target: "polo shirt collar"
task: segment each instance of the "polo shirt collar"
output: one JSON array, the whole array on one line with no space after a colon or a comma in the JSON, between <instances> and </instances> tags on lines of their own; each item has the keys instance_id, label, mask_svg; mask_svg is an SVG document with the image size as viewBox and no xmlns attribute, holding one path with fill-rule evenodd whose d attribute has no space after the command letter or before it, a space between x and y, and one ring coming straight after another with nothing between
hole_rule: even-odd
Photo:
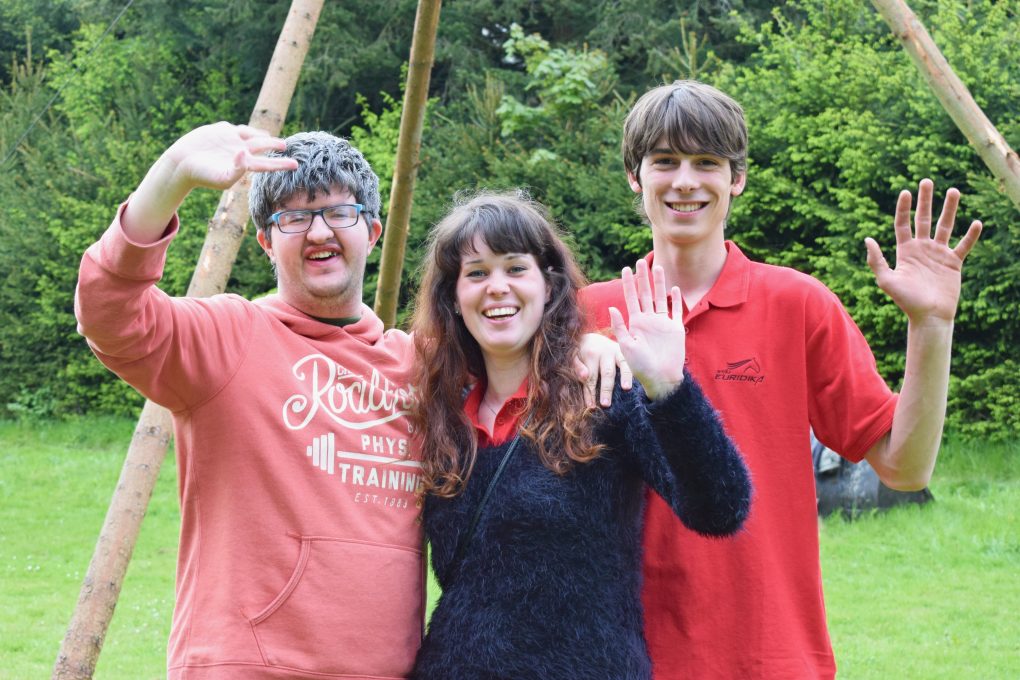
<instances>
[{"instance_id":1,"label":"polo shirt collar","mask_svg":"<svg viewBox=\"0 0 1020 680\"><path fill-rule=\"evenodd\" d=\"M520 417L524 411L528 393L529 380L527 376L514 394L506 400L496 417L493 432L489 433L480 421L479 412L484 394L487 387L487 381L483 378L479 379L467 394L464 403L464 411L478 434L478 443L479 447L498 445L511 438L516 431Z\"/></svg>"},{"instance_id":2,"label":"polo shirt collar","mask_svg":"<svg viewBox=\"0 0 1020 680\"><path fill-rule=\"evenodd\" d=\"M715 307L730 307L739 305L747 301L749 292L750 272L751 261L746 257L734 242L726 239L725 244L727 255L723 269L716 281L703 299L709 304ZM651 268L654 258L654 252L650 252L645 258L649 266L649 277L651 274Z\"/></svg>"}]
</instances>

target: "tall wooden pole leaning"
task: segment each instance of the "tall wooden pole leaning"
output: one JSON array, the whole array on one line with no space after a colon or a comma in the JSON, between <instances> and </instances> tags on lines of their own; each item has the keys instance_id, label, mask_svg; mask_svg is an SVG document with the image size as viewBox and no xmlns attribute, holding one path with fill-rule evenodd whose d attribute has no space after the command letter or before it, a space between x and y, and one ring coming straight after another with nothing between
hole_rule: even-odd
<instances>
[{"instance_id":1,"label":"tall wooden pole leaning","mask_svg":"<svg viewBox=\"0 0 1020 680\"><path fill-rule=\"evenodd\" d=\"M441 4L441 0L419 0L414 27L409 66L403 104L393 180L383 244L374 310L388 329L394 326L414 188L418 166L423 124Z\"/></svg>"},{"instance_id":2,"label":"tall wooden pole leaning","mask_svg":"<svg viewBox=\"0 0 1020 680\"><path fill-rule=\"evenodd\" d=\"M889 25L945 109L994 175L998 178L1004 191L1020 209L1020 159L976 103L967 88L957 76L920 21L903 0L872 0L873 4Z\"/></svg>"},{"instance_id":3,"label":"tall wooden pole leaning","mask_svg":"<svg viewBox=\"0 0 1020 680\"><path fill-rule=\"evenodd\" d=\"M77 604L54 666L52 679L86 680L91 678L114 610L145 512L172 434L172 418L166 409L147 401L140 416L91 561L84 579ZM250 121L251 125L278 135L289 106L324 0L293 0L283 27ZM188 296L209 296L223 291L241 243L248 220L247 201L249 183L246 175L223 195L209 226L199 261L188 290Z\"/></svg>"}]
</instances>

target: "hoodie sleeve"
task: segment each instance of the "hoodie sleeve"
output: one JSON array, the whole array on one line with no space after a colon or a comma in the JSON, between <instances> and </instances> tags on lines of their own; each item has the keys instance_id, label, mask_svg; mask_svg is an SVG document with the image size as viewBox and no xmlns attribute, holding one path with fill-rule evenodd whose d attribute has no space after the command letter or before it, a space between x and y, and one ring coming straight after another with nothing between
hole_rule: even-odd
<instances>
[{"instance_id":1,"label":"hoodie sleeve","mask_svg":"<svg viewBox=\"0 0 1020 680\"><path fill-rule=\"evenodd\" d=\"M168 245L177 233L178 221L176 215L162 239L150 245L135 244L128 239L119 225L123 204L110 228L85 253L81 263L75 297L75 311L79 331L102 363L148 398L175 412L193 407L218 391L235 368L251 335L252 317L250 306L237 296L220 296L206 299L169 297L155 285L162 276Z\"/></svg>"},{"instance_id":2,"label":"hoodie sleeve","mask_svg":"<svg viewBox=\"0 0 1020 680\"><path fill-rule=\"evenodd\" d=\"M630 392L623 392L618 384L612 401L621 409L610 419L618 423L615 448L636 468L639 474L670 506L685 526L703 535L722 536L734 533L741 527L749 512L752 488L749 472L735 445L725 432L719 417L692 376L685 371L685 381L661 401L650 401L638 383Z\"/></svg>"}]
</instances>

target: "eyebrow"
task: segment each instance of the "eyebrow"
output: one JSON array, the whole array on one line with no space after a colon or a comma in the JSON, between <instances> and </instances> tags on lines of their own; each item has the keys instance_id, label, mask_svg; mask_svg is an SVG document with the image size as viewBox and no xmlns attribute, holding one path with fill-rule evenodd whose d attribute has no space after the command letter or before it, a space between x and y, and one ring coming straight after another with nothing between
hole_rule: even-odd
<instances>
[{"instance_id":1,"label":"eyebrow","mask_svg":"<svg viewBox=\"0 0 1020 680\"><path fill-rule=\"evenodd\" d=\"M694 157L709 157L717 159L725 160L725 157L716 154L710 151L697 151L691 152L679 150L675 150L671 148L664 148L658 147L650 150L645 154L646 156L661 155L682 155Z\"/></svg>"},{"instance_id":2,"label":"eyebrow","mask_svg":"<svg viewBox=\"0 0 1020 680\"><path fill-rule=\"evenodd\" d=\"M521 252L502 253L503 260L508 260L520 258L525 258L530 254ZM480 263L484 260L480 257L463 261L462 266Z\"/></svg>"}]
</instances>

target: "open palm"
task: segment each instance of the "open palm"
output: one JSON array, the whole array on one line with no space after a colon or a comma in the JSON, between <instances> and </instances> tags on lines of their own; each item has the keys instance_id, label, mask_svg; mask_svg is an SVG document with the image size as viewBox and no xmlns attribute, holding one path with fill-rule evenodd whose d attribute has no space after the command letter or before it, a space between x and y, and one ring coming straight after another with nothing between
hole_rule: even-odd
<instances>
[{"instance_id":1,"label":"open palm","mask_svg":"<svg viewBox=\"0 0 1020 680\"><path fill-rule=\"evenodd\" d=\"M961 274L963 262L979 238L982 224L975 220L955 247L950 249L949 244L960 196L956 189L949 189L933 237L931 228L932 200L934 186L930 179L923 179L919 186L913 233L910 224L911 192L904 190L898 198L894 223L896 242L896 268L890 268L874 239L866 239L869 266L875 275L878 284L907 315L911 321L938 320L952 321L955 315L961 287Z\"/></svg>"},{"instance_id":2,"label":"open palm","mask_svg":"<svg viewBox=\"0 0 1020 680\"><path fill-rule=\"evenodd\" d=\"M649 283L648 266L643 259L636 264L636 274L626 267L621 274L629 322L625 324L619 309L610 308L611 326L621 350L634 375L642 384L649 397L655 399L666 395L682 382L685 357L685 332L682 320L682 301L679 289L674 286L671 292L672 302L672 316L669 312L663 269L658 266L653 267L653 282Z\"/></svg>"},{"instance_id":3,"label":"open palm","mask_svg":"<svg viewBox=\"0 0 1020 680\"><path fill-rule=\"evenodd\" d=\"M176 167L176 178L189 186L225 190L231 187L248 171L293 170L297 163L291 158L269 157L261 155L268 151L283 149L285 143L263 131L244 125L237 125L221 122L195 129L177 141L167 152L168 158L174 162Z\"/></svg>"}]
</instances>

